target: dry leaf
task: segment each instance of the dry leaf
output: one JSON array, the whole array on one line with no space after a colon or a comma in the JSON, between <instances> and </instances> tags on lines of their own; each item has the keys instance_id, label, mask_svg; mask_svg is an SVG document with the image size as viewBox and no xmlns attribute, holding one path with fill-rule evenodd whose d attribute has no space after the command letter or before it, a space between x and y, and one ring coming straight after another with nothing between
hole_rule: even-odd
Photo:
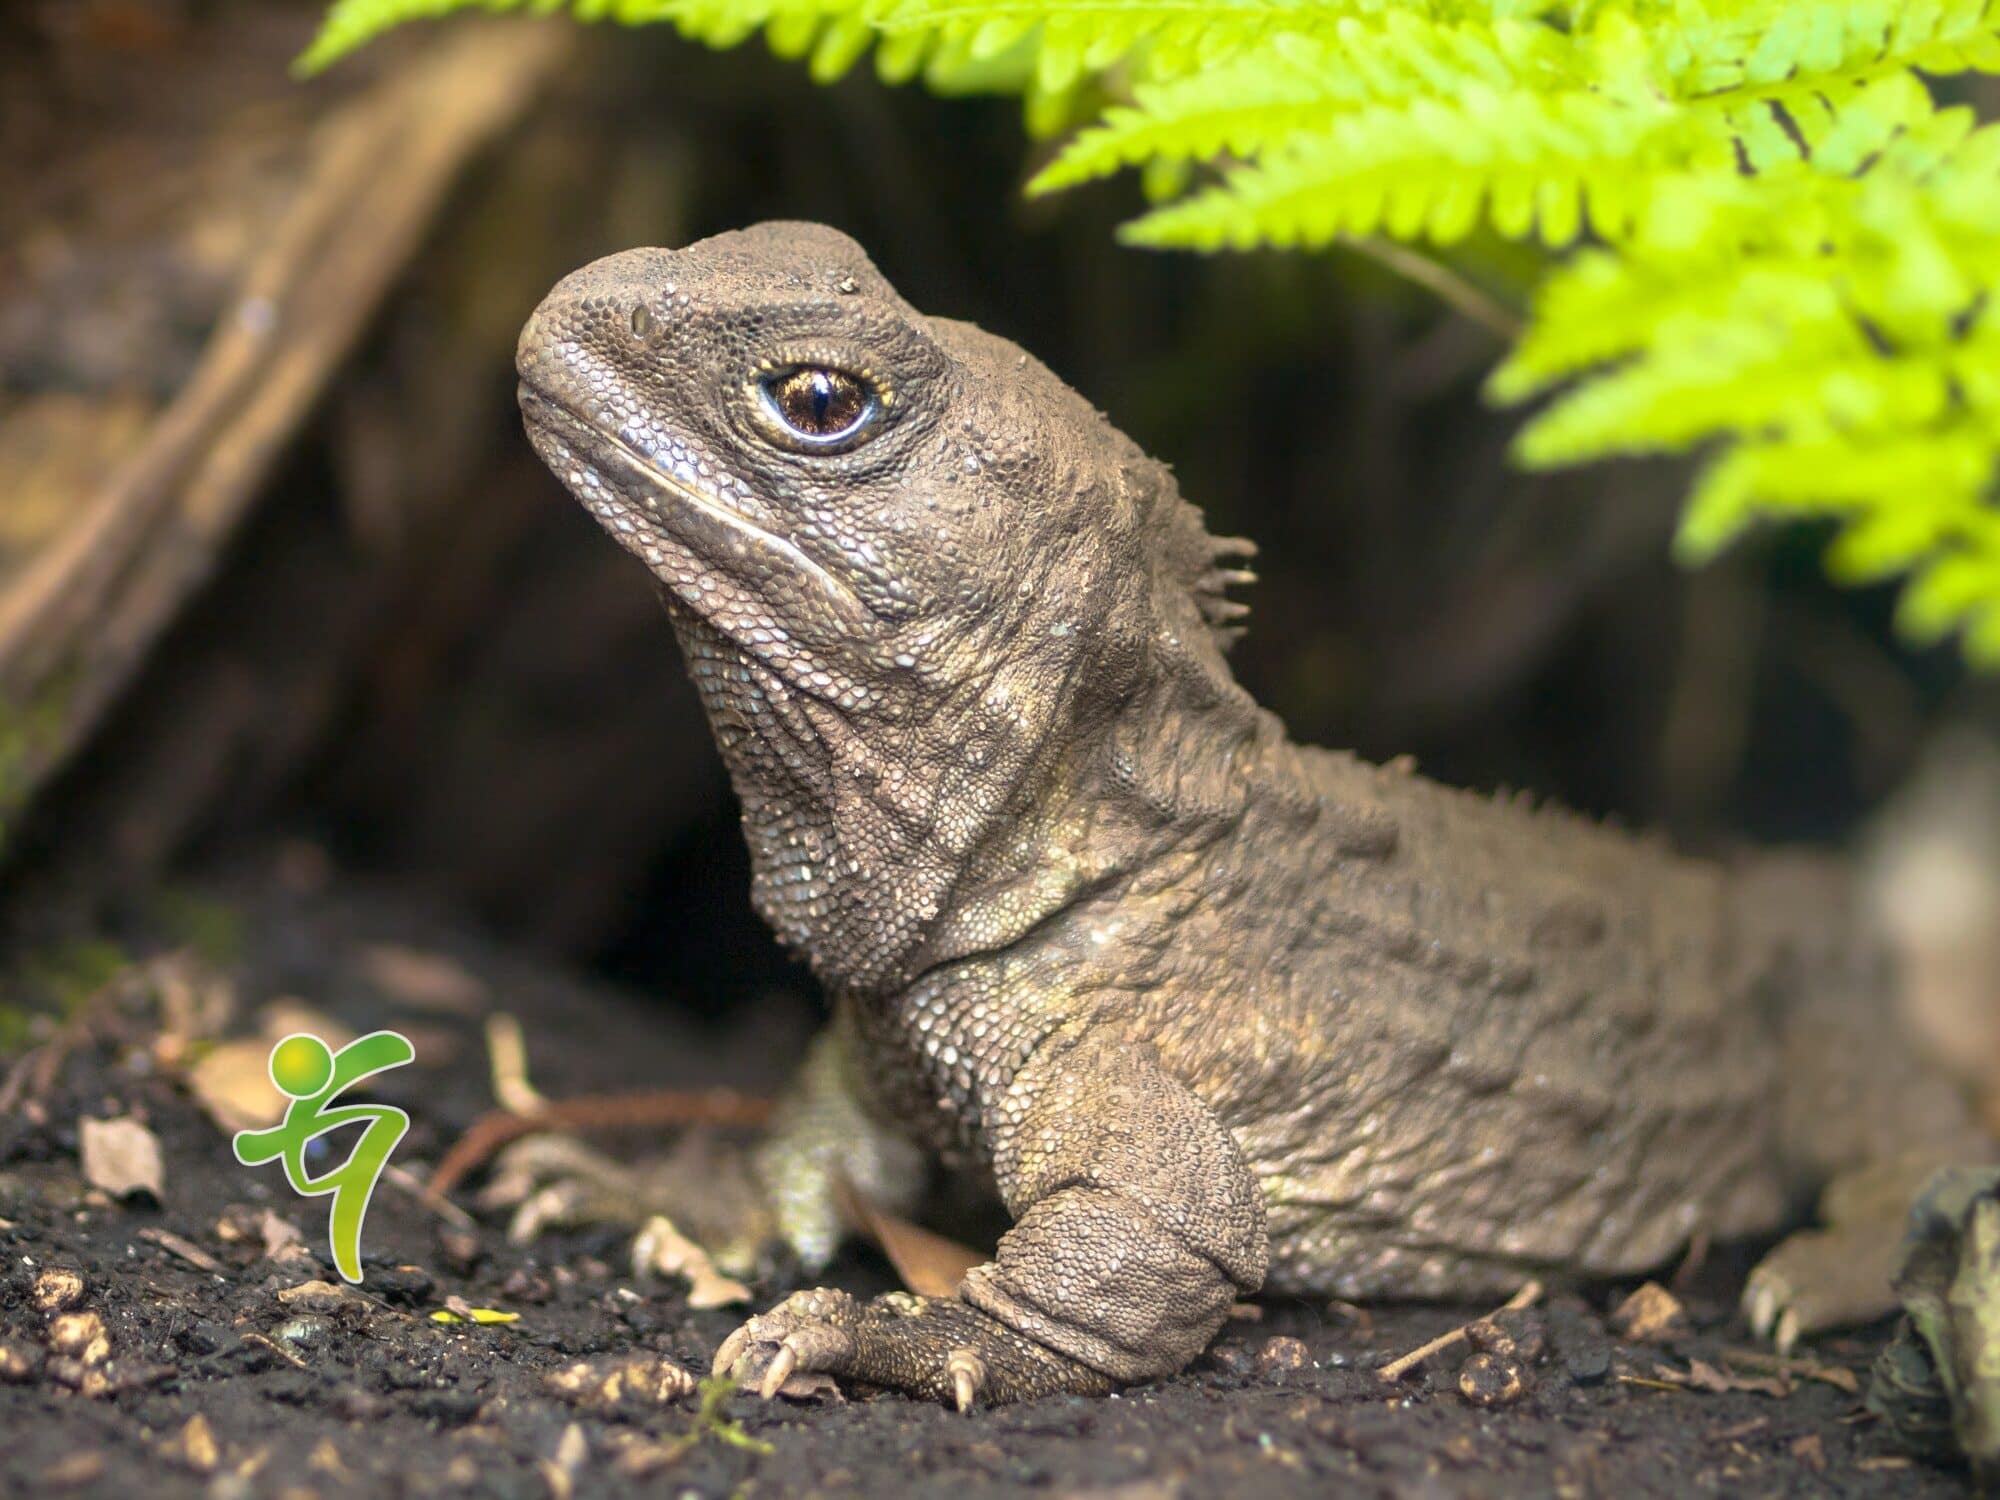
<instances>
[{"instance_id":1,"label":"dry leaf","mask_svg":"<svg viewBox=\"0 0 2000 1500\"><path fill-rule=\"evenodd\" d=\"M1859 1396L1861 1389L1859 1379L1855 1372L1843 1366L1821 1364L1808 1362L1795 1364L1792 1368L1794 1373L1832 1386L1851 1396Z\"/></svg>"},{"instance_id":2,"label":"dry leaf","mask_svg":"<svg viewBox=\"0 0 2000 1500\"><path fill-rule=\"evenodd\" d=\"M225 1133L270 1127L281 1120L288 1102L271 1081L267 1066L272 1043L261 1039L239 1039L224 1042L206 1052L186 1071L185 1082L203 1111Z\"/></svg>"},{"instance_id":3,"label":"dry leaf","mask_svg":"<svg viewBox=\"0 0 2000 1500\"><path fill-rule=\"evenodd\" d=\"M368 1299L345 1285L315 1279L275 1292L275 1300L288 1307L301 1307L312 1310L329 1311L352 1303L367 1303L372 1306Z\"/></svg>"},{"instance_id":4,"label":"dry leaf","mask_svg":"<svg viewBox=\"0 0 2000 1500\"><path fill-rule=\"evenodd\" d=\"M1828 1466L1822 1437L1816 1433L1809 1433L1794 1440L1789 1447L1789 1452L1806 1467L1816 1473L1824 1473Z\"/></svg>"},{"instance_id":5,"label":"dry leaf","mask_svg":"<svg viewBox=\"0 0 2000 1500\"><path fill-rule=\"evenodd\" d=\"M288 1101L270 1080L269 1059L273 1044L299 1031L317 1036L335 1053L355 1039L357 1033L295 997L281 997L262 1007L257 1018L258 1036L223 1041L198 1058L185 1072L184 1081L205 1113L225 1133L271 1127L283 1117Z\"/></svg>"},{"instance_id":6,"label":"dry leaf","mask_svg":"<svg viewBox=\"0 0 2000 1500\"><path fill-rule=\"evenodd\" d=\"M280 1261L297 1256L311 1257L298 1228L271 1209L258 1210L245 1205L232 1205L226 1209L215 1226L215 1234L223 1243L233 1245L259 1243L266 1258Z\"/></svg>"},{"instance_id":7,"label":"dry leaf","mask_svg":"<svg viewBox=\"0 0 2000 1500\"><path fill-rule=\"evenodd\" d=\"M143 1190L156 1200L162 1200L163 1166L158 1140L148 1128L130 1117L100 1120L85 1116L80 1121L82 1174L91 1185L118 1198Z\"/></svg>"},{"instance_id":8,"label":"dry leaf","mask_svg":"<svg viewBox=\"0 0 2000 1500\"><path fill-rule=\"evenodd\" d=\"M1609 1317L1610 1326L1620 1337L1637 1342L1659 1341L1683 1335L1689 1330L1683 1305L1667 1288L1649 1280L1628 1296Z\"/></svg>"},{"instance_id":9,"label":"dry leaf","mask_svg":"<svg viewBox=\"0 0 2000 1500\"><path fill-rule=\"evenodd\" d=\"M646 1221L633 1242L634 1275L642 1276L650 1270L664 1276L680 1276L688 1282L690 1307L704 1309L745 1304L752 1297L748 1286L719 1272L706 1250L680 1233L676 1226L663 1215L654 1215Z\"/></svg>"},{"instance_id":10,"label":"dry leaf","mask_svg":"<svg viewBox=\"0 0 2000 1500\"><path fill-rule=\"evenodd\" d=\"M443 954L390 944L378 944L363 950L361 968L382 991L414 1008L467 1017L478 1016L485 1011L490 994L486 984L453 959Z\"/></svg>"},{"instance_id":11,"label":"dry leaf","mask_svg":"<svg viewBox=\"0 0 2000 1500\"><path fill-rule=\"evenodd\" d=\"M265 1256L275 1261L303 1254L309 1255L302 1233L293 1223L267 1208L258 1218L257 1227Z\"/></svg>"},{"instance_id":12,"label":"dry leaf","mask_svg":"<svg viewBox=\"0 0 2000 1500\"><path fill-rule=\"evenodd\" d=\"M1683 1372L1668 1366L1658 1366L1654 1372L1662 1381L1682 1388L1717 1394L1740 1392L1759 1394L1777 1398L1789 1396L1795 1387L1783 1376L1749 1375L1719 1367L1701 1359L1691 1358L1688 1371Z\"/></svg>"},{"instance_id":13,"label":"dry leaf","mask_svg":"<svg viewBox=\"0 0 2000 1500\"><path fill-rule=\"evenodd\" d=\"M220 1450L212 1428L205 1416L198 1413L189 1419L176 1435L162 1442L161 1447L163 1454L182 1463L199 1474L207 1475L214 1472L220 1461Z\"/></svg>"},{"instance_id":14,"label":"dry leaf","mask_svg":"<svg viewBox=\"0 0 2000 1500\"><path fill-rule=\"evenodd\" d=\"M969 1270L991 1258L876 1207L844 1177L835 1184L840 1211L854 1229L877 1245L889 1260L906 1289L923 1297L951 1298Z\"/></svg>"},{"instance_id":15,"label":"dry leaf","mask_svg":"<svg viewBox=\"0 0 2000 1500\"><path fill-rule=\"evenodd\" d=\"M1728 1393L1733 1387L1729 1377L1717 1367L1699 1359L1691 1359L1685 1379L1687 1384L1693 1388L1716 1393ZM1663 1370L1662 1374L1677 1377L1679 1373Z\"/></svg>"},{"instance_id":16,"label":"dry leaf","mask_svg":"<svg viewBox=\"0 0 2000 1500\"><path fill-rule=\"evenodd\" d=\"M1811 1379L1834 1387L1850 1395L1860 1395L1860 1381L1855 1372L1843 1366L1819 1362L1800 1354L1780 1356L1770 1350L1743 1348L1730 1348L1722 1351L1722 1357L1732 1364L1769 1372L1788 1378Z\"/></svg>"},{"instance_id":17,"label":"dry leaf","mask_svg":"<svg viewBox=\"0 0 2000 1500\"><path fill-rule=\"evenodd\" d=\"M441 1323L468 1323L478 1325L501 1325L515 1323L521 1319L518 1313L497 1309L473 1306L462 1297L456 1294L446 1297L445 1307L430 1314L431 1321Z\"/></svg>"},{"instance_id":18,"label":"dry leaf","mask_svg":"<svg viewBox=\"0 0 2000 1500\"><path fill-rule=\"evenodd\" d=\"M183 1261L209 1274L227 1275L227 1266L187 1239L157 1226L146 1226L137 1232L136 1238L159 1246Z\"/></svg>"},{"instance_id":19,"label":"dry leaf","mask_svg":"<svg viewBox=\"0 0 2000 1500\"><path fill-rule=\"evenodd\" d=\"M294 1034L304 1032L318 1037L336 1054L359 1035L350 1027L328 1015L297 996L281 996L270 1001L260 1008L257 1017L258 1032L270 1045Z\"/></svg>"}]
</instances>

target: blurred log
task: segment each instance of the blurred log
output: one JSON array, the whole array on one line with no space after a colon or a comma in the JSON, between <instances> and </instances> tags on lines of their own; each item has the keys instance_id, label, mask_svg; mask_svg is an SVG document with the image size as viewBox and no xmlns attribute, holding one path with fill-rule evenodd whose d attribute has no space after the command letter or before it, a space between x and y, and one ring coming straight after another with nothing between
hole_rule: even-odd
<instances>
[{"instance_id":1,"label":"blurred log","mask_svg":"<svg viewBox=\"0 0 2000 1500\"><path fill-rule=\"evenodd\" d=\"M495 23L453 28L391 54L377 77L350 91L303 131L297 171L280 196L268 230L243 239L248 256L189 376L156 414L141 393L14 392L0 419L0 461L12 494L0 514L0 810L14 813L83 742L183 605L216 566L218 553L251 508L270 470L406 265L466 164L530 104L569 46L566 27ZM222 188L267 195L269 179L237 175ZM241 123L218 108L208 125L221 137Z\"/></svg>"},{"instance_id":2,"label":"blurred log","mask_svg":"<svg viewBox=\"0 0 2000 1500\"><path fill-rule=\"evenodd\" d=\"M556 277L611 246L685 239L690 155L680 116L634 118L631 98L651 93L649 62L608 34L583 33L534 112L465 177L284 457L260 483L275 498L251 509L211 579L186 605L71 768L14 831L7 851L17 876L61 874L79 892L143 897L165 867L190 848L267 835L272 817L326 837L342 865L396 869L452 892L525 944L588 951L622 928L666 837L716 809L725 793L698 709L649 581L562 495L522 440L513 398L512 347L522 319Z\"/></svg>"}]
</instances>

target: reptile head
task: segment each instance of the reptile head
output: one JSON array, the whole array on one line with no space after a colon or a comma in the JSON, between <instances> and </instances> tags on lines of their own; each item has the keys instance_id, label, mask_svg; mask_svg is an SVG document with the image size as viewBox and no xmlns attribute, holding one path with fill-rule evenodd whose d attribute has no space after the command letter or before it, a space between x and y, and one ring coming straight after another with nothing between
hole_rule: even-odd
<instances>
[{"instance_id":1,"label":"reptile head","mask_svg":"<svg viewBox=\"0 0 2000 1500\"><path fill-rule=\"evenodd\" d=\"M1015 346L968 325L923 316L902 299L849 238L817 225L770 223L675 250L637 249L603 259L562 280L532 316L518 344L521 406L536 452L617 541L646 562L663 589L751 823L761 905L787 938L816 951L813 903L770 888L767 876L809 886L824 877L828 851L785 854L758 839L838 843L858 882L865 866L936 845L979 838L1051 752L1073 747L1132 694L1161 642L1183 638L1213 652L1202 601L1216 551L1165 473L1050 372Z\"/></svg>"}]
</instances>

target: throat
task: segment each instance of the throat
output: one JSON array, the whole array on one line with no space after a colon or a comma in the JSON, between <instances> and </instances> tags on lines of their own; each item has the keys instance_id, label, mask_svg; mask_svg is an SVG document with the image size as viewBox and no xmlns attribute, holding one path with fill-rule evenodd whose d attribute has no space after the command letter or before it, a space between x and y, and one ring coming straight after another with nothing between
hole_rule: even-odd
<instances>
[{"instance_id":1,"label":"throat","mask_svg":"<svg viewBox=\"0 0 2000 1500\"><path fill-rule=\"evenodd\" d=\"M983 838L968 844L921 952L924 970L1010 948L1079 907L1151 900L1186 885L1207 850L1237 832L1253 803L1287 824L1309 825L1314 815L1292 747L1279 723L1226 678L1192 681L1166 673L1126 699L1101 723L1064 745L1038 776L1026 780Z\"/></svg>"},{"instance_id":2,"label":"throat","mask_svg":"<svg viewBox=\"0 0 2000 1500\"><path fill-rule=\"evenodd\" d=\"M698 617L676 609L676 627L739 800L753 869L752 901L779 938L833 993L859 999L896 993L937 967L1009 948L1077 904L1150 890L1179 880L1199 852L1238 825L1257 785L1275 791L1291 778L1277 773L1292 753L1279 726L1232 683L1165 674L1081 723L1046 696L1014 694L1009 714L980 727L988 742L978 759L956 764L937 736L965 715L939 703L895 721L851 716L796 690Z\"/></svg>"}]
</instances>

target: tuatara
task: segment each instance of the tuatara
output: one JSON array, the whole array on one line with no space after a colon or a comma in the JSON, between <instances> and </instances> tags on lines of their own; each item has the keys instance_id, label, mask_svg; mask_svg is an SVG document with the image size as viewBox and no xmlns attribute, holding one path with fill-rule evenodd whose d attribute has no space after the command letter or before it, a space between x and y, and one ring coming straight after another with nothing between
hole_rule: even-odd
<instances>
[{"instance_id":1,"label":"tuatara","mask_svg":"<svg viewBox=\"0 0 2000 1500\"><path fill-rule=\"evenodd\" d=\"M774 1392L795 1371L825 1371L958 1403L1110 1389L1177 1371L1204 1348L1237 1298L1265 1289L1355 1298L1495 1296L1534 1276L1618 1276L1663 1264L1694 1239L1769 1234L1819 1204L1821 1225L1780 1242L1745 1291L1752 1324L1780 1339L1884 1310L1903 1203L1932 1164L1991 1153L1954 1094L1903 1047L1891 1019L1891 956L1862 929L1844 871L1800 856L1706 864L1565 813L1443 788L1403 769L1299 744L1233 680L1223 654L1239 627L1248 543L1211 536L1170 475L1037 360L1002 338L910 308L849 238L814 224L767 224L686 247L619 253L566 277L537 309L519 341L520 400L534 449L574 495L657 579L741 803L757 908L828 990L836 1012L760 1162L783 1228L810 1262L824 1262L838 1234L829 1183L842 1173L891 1203L914 1190L928 1155L988 1170L1013 1227L951 1299L801 1292L730 1337L717 1364Z\"/></svg>"}]
</instances>

